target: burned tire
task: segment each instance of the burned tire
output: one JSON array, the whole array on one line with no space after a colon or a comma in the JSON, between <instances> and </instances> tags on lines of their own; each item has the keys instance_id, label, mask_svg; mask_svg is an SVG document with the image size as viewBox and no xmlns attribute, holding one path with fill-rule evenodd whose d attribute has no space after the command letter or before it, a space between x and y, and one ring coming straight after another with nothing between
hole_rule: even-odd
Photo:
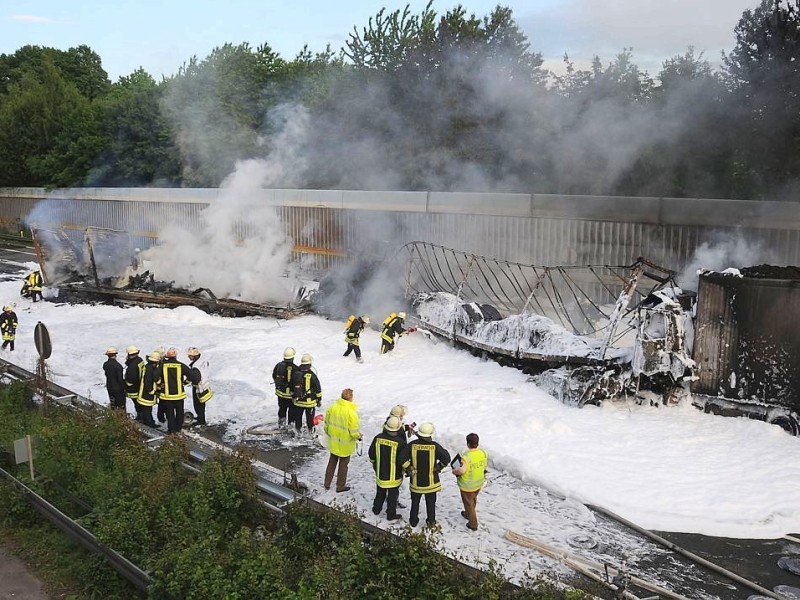
<instances>
[{"instance_id":1,"label":"burned tire","mask_svg":"<svg viewBox=\"0 0 800 600\"><path fill-rule=\"evenodd\" d=\"M479 305L475 303L466 303L461 305L471 323L478 323L482 321L483 317L482 312Z\"/></svg>"},{"instance_id":2,"label":"burned tire","mask_svg":"<svg viewBox=\"0 0 800 600\"><path fill-rule=\"evenodd\" d=\"M789 433L794 436L800 435L800 425L794 417L790 415L779 415L769 419L767 422L780 427Z\"/></svg>"}]
</instances>

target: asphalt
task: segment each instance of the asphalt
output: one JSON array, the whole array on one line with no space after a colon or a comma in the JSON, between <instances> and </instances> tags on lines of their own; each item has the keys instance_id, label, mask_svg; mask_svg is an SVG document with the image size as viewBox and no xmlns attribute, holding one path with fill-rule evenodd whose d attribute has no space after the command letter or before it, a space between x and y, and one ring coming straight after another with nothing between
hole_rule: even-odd
<instances>
[{"instance_id":1,"label":"asphalt","mask_svg":"<svg viewBox=\"0 0 800 600\"><path fill-rule=\"evenodd\" d=\"M11 554L8 548L0 546L0 600L49 600L44 591L44 585L32 573L24 563Z\"/></svg>"}]
</instances>

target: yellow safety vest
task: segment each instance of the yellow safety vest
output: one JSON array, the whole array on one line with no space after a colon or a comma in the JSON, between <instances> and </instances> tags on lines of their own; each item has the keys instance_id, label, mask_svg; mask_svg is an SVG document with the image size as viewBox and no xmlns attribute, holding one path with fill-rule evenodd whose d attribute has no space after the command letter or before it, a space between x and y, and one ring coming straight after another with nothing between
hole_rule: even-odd
<instances>
[{"instance_id":1,"label":"yellow safety vest","mask_svg":"<svg viewBox=\"0 0 800 600\"><path fill-rule=\"evenodd\" d=\"M485 451L479 448L470 449L461 456L463 462L466 467L466 471L461 475L457 479L459 489L470 492L479 490L483 487L485 480L485 472L488 462L488 457Z\"/></svg>"},{"instance_id":2,"label":"yellow safety vest","mask_svg":"<svg viewBox=\"0 0 800 600\"><path fill-rule=\"evenodd\" d=\"M341 457L349 457L355 450L355 442L360 438L359 425L359 418L357 412L357 406L351 401L340 398L327 410L324 421L324 430L329 439L329 449L331 454Z\"/></svg>"}]
</instances>

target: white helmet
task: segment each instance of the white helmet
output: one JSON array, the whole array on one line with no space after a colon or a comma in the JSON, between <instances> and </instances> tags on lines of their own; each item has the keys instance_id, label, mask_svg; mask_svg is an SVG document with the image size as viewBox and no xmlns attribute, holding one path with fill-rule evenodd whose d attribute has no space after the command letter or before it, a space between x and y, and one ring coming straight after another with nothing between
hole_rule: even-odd
<instances>
[{"instance_id":1,"label":"white helmet","mask_svg":"<svg viewBox=\"0 0 800 600\"><path fill-rule=\"evenodd\" d=\"M284 351L283 356L284 360L292 360L295 356L295 349L291 347L287 347Z\"/></svg>"},{"instance_id":2,"label":"white helmet","mask_svg":"<svg viewBox=\"0 0 800 600\"><path fill-rule=\"evenodd\" d=\"M361 319L363 323L368 324L370 323L370 319L369 315L362 315Z\"/></svg>"},{"instance_id":3,"label":"white helmet","mask_svg":"<svg viewBox=\"0 0 800 600\"><path fill-rule=\"evenodd\" d=\"M401 429L402 424L400 420L397 416L390 416L387 420L384 426L384 429L390 432L395 432Z\"/></svg>"},{"instance_id":4,"label":"white helmet","mask_svg":"<svg viewBox=\"0 0 800 600\"><path fill-rule=\"evenodd\" d=\"M400 312L399 312L397 316L401 319L405 319L406 317L406 312L402 311Z\"/></svg>"},{"instance_id":5,"label":"white helmet","mask_svg":"<svg viewBox=\"0 0 800 600\"><path fill-rule=\"evenodd\" d=\"M427 422L422 424L421 424L417 430L418 437L431 437L435 433L435 429L432 423Z\"/></svg>"},{"instance_id":6,"label":"white helmet","mask_svg":"<svg viewBox=\"0 0 800 600\"><path fill-rule=\"evenodd\" d=\"M8 304L3 307L3 311L9 312L13 310L13 305L9 304Z\"/></svg>"},{"instance_id":7,"label":"white helmet","mask_svg":"<svg viewBox=\"0 0 800 600\"><path fill-rule=\"evenodd\" d=\"M133 345L131 345L126 348L126 353L129 355L134 355L139 353L140 352L138 348Z\"/></svg>"},{"instance_id":8,"label":"white helmet","mask_svg":"<svg viewBox=\"0 0 800 600\"><path fill-rule=\"evenodd\" d=\"M403 405L397 405L392 408L390 412L390 416L394 416L400 418L404 417L408 411L407 407Z\"/></svg>"},{"instance_id":9,"label":"white helmet","mask_svg":"<svg viewBox=\"0 0 800 600\"><path fill-rule=\"evenodd\" d=\"M190 358L194 358L199 357L201 353L200 350L196 347L190 347L187 353Z\"/></svg>"},{"instance_id":10,"label":"white helmet","mask_svg":"<svg viewBox=\"0 0 800 600\"><path fill-rule=\"evenodd\" d=\"M301 359L301 365L312 364L313 359L311 355L307 353L304 353Z\"/></svg>"},{"instance_id":11,"label":"white helmet","mask_svg":"<svg viewBox=\"0 0 800 600\"><path fill-rule=\"evenodd\" d=\"M161 358L161 353L158 351L154 351L148 356L148 360L154 362L160 362L162 357Z\"/></svg>"},{"instance_id":12,"label":"white helmet","mask_svg":"<svg viewBox=\"0 0 800 600\"><path fill-rule=\"evenodd\" d=\"M117 349L114 347L108 347L105 352L105 355L111 356L112 355L117 355L118 353Z\"/></svg>"}]
</instances>

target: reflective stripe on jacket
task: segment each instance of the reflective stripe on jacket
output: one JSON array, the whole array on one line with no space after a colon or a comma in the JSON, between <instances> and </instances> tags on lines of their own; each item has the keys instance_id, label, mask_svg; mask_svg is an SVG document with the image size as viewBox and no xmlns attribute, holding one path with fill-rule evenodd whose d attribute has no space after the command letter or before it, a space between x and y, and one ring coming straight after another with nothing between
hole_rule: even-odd
<instances>
[{"instance_id":1,"label":"reflective stripe on jacket","mask_svg":"<svg viewBox=\"0 0 800 600\"><path fill-rule=\"evenodd\" d=\"M485 451L476 447L475 449L470 449L461 455L462 461L466 470L463 474L458 476L457 480L459 489L466 491L476 491L481 489L485 481L485 472L488 462L488 457Z\"/></svg>"},{"instance_id":2,"label":"reflective stripe on jacket","mask_svg":"<svg viewBox=\"0 0 800 600\"><path fill-rule=\"evenodd\" d=\"M293 399L292 382L296 366L291 359L287 360L285 359L275 365L272 375L273 381L275 384L275 394L280 398L289 399Z\"/></svg>"},{"instance_id":3,"label":"reflective stripe on jacket","mask_svg":"<svg viewBox=\"0 0 800 600\"><path fill-rule=\"evenodd\" d=\"M187 395L184 385L188 380L188 367L182 363L173 358L165 358L161 364L163 387L160 397L161 400L172 401L184 400Z\"/></svg>"},{"instance_id":4,"label":"reflective stripe on jacket","mask_svg":"<svg viewBox=\"0 0 800 600\"><path fill-rule=\"evenodd\" d=\"M161 376L160 363L147 361L139 389L138 403L143 406L150 407L155 405L158 399L158 390L161 383Z\"/></svg>"},{"instance_id":5,"label":"reflective stripe on jacket","mask_svg":"<svg viewBox=\"0 0 800 600\"><path fill-rule=\"evenodd\" d=\"M441 484L438 473L450 462L450 453L440 445L429 438L417 438L406 445L402 452L402 468L412 467L412 472L410 486L410 491L417 493L429 493L441 490Z\"/></svg>"},{"instance_id":6,"label":"reflective stripe on jacket","mask_svg":"<svg viewBox=\"0 0 800 600\"><path fill-rule=\"evenodd\" d=\"M359 429L359 417L357 413L357 406L351 401L340 398L326 411L324 422L324 430L329 439L329 449L332 454L342 457L349 457L355 451L355 443L361 436Z\"/></svg>"},{"instance_id":7,"label":"reflective stripe on jacket","mask_svg":"<svg viewBox=\"0 0 800 600\"><path fill-rule=\"evenodd\" d=\"M301 369L299 375L299 383L295 385L295 395L293 399L293 405L300 408L308 408L315 407L322 396L320 384L316 375L309 369Z\"/></svg>"},{"instance_id":8,"label":"reflective stripe on jacket","mask_svg":"<svg viewBox=\"0 0 800 600\"><path fill-rule=\"evenodd\" d=\"M368 452L369 458L373 465L376 475L376 485L381 488L394 488L401 485L403 476L400 458L401 443L404 433L400 431L400 435L394 434L384 431L373 439Z\"/></svg>"},{"instance_id":9,"label":"reflective stripe on jacket","mask_svg":"<svg viewBox=\"0 0 800 600\"><path fill-rule=\"evenodd\" d=\"M126 360L125 385L127 397L136 400L139 395L139 390L141 386L141 380L143 376L145 368L145 361L139 356L134 356L134 358Z\"/></svg>"}]
</instances>

